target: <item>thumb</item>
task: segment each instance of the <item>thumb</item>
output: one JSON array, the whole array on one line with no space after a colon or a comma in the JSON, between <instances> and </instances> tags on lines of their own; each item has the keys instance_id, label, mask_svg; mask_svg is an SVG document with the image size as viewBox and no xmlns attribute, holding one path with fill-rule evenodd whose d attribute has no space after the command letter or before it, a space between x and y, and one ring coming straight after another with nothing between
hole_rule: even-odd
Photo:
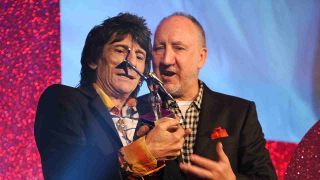
<instances>
[{"instance_id":1,"label":"thumb","mask_svg":"<svg viewBox=\"0 0 320 180\"><path fill-rule=\"evenodd\" d=\"M229 162L229 160L227 156L224 152L222 143L220 142L218 142L216 148L217 153L219 161L228 162Z\"/></svg>"},{"instance_id":2,"label":"thumb","mask_svg":"<svg viewBox=\"0 0 320 180\"><path fill-rule=\"evenodd\" d=\"M150 127L147 125L142 125L138 130L136 134L137 134L138 137L141 137L145 135L150 131Z\"/></svg>"}]
</instances>

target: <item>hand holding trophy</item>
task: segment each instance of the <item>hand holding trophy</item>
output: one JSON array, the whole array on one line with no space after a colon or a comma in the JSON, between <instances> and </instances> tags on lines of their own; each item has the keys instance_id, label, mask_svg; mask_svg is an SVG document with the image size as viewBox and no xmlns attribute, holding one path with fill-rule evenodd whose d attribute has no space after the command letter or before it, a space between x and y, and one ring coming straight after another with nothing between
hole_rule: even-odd
<instances>
[{"instance_id":1,"label":"hand holding trophy","mask_svg":"<svg viewBox=\"0 0 320 180\"><path fill-rule=\"evenodd\" d=\"M127 59L130 53L130 48L128 48L128 52L125 59L116 67L124 69L124 70L127 75L129 69L135 71L141 78L147 82L150 92L149 101L151 104L152 111L139 117L147 124L139 128L137 135L142 136L146 134L146 143L150 151L157 160L166 160L175 159L181 152L182 146L184 141L184 137L190 134L190 129L184 129L180 126L179 119L167 108L163 108L165 107L161 98L161 97L172 102L169 106L176 105L176 102L170 94L165 89L162 82L156 76L153 72L145 75L138 71ZM141 128L144 132L139 134Z\"/></svg>"}]
</instances>

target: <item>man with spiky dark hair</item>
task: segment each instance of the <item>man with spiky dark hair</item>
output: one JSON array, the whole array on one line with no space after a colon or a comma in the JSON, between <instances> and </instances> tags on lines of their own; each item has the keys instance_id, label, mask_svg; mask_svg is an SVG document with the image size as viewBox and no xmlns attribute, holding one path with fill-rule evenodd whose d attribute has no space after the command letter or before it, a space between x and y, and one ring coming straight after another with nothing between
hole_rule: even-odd
<instances>
[{"instance_id":1,"label":"man with spiky dark hair","mask_svg":"<svg viewBox=\"0 0 320 180\"><path fill-rule=\"evenodd\" d=\"M41 157L43 172L45 179L121 179L130 176L144 176L155 172L164 166L162 161L179 155L185 135L189 133L180 127L178 119L162 118L147 136L143 136L133 142L133 138L139 116L136 108L137 102L135 98L142 81L139 75L131 69L125 70L117 66L125 59L135 67L139 73L147 74L150 70L151 50L150 32L143 18L127 13L122 13L117 16L107 19L101 24L94 27L88 34L83 50L81 60L81 78L79 87L75 88L58 84L48 87L42 95L39 101L35 123L35 138Z\"/></svg>"}]
</instances>

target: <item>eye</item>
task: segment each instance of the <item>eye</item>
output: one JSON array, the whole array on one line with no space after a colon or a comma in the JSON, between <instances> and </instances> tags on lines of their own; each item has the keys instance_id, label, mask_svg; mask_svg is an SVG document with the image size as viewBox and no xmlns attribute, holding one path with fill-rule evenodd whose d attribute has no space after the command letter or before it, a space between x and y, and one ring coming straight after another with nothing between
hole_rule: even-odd
<instances>
[{"instance_id":1,"label":"eye","mask_svg":"<svg viewBox=\"0 0 320 180\"><path fill-rule=\"evenodd\" d=\"M164 49L164 46L155 46L153 50L153 51L158 52Z\"/></svg>"},{"instance_id":2,"label":"eye","mask_svg":"<svg viewBox=\"0 0 320 180\"><path fill-rule=\"evenodd\" d=\"M117 47L113 50L117 53L122 54L127 53L128 50L122 47Z\"/></svg>"},{"instance_id":3,"label":"eye","mask_svg":"<svg viewBox=\"0 0 320 180\"><path fill-rule=\"evenodd\" d=\"M174 49L180 51L184 50L186 49L182 46L174 46Z\"/></svg>"},{"instance_id":4,"label":"eye","mask_svg":"<svg viewBox=\"0 0 320 180\"><path fill-rule=\"evenodd\" d=\"M144 61L145 60L145 56L143 55L138 54L136 57L138 60Z\"/></svg>"}]
</instances>

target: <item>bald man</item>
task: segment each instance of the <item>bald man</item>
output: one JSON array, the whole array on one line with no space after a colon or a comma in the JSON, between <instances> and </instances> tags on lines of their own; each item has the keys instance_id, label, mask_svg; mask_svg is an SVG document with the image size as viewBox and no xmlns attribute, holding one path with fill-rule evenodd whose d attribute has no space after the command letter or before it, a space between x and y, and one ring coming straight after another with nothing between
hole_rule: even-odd
<instances>
[{"instance_id":1,"label":"bald man","mask_svg":"<svg viewBox=\"0 0 320 180\"><path fill-rule=\"evenodd\" d=\"M166 89L173 97L177 103L177 106L169 106L173 103L163 97L163 106L168 108L180 118L180 122L183 128L190 128L192 132L185 139L182 150L181 157L172 161L167 161L163 173L163 179L185 179L187 176L206 179L277 179L276 174L269 155L269 151L265 147L265 141L262 129L259 123L254 102L236 97L215 92L209 89L199 78L199 74L200 70L205 64L207 56L205 33L201 25L193 16L182 13L174 13L161 21L156 30L154 39L153 50L153 66L155 74L162 80ZM139 103L143 106L138 107L142 114L151 110L147 103ZM139 99L140 102L148 101L147 95Z\"/></svg>"}]
</instances>

